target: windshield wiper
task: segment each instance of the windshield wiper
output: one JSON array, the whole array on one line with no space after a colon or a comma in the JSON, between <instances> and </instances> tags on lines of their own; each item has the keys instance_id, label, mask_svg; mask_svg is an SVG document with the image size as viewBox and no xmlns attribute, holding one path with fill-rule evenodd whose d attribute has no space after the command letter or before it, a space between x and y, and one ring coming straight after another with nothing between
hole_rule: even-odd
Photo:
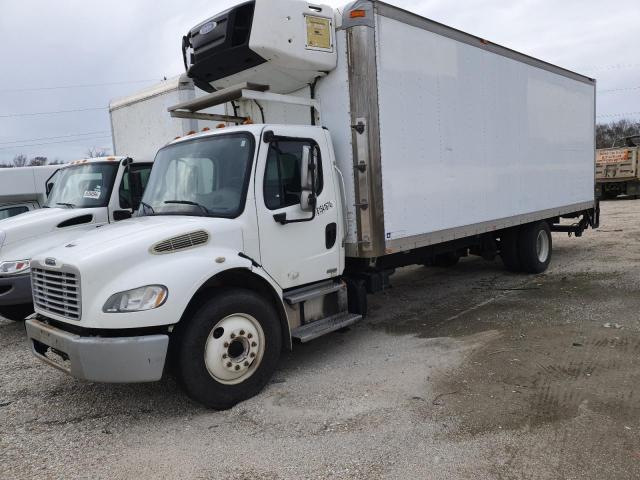
<instances>
[{"instance_id":1,"label":"windshield wiper","mask_svg":"<svg viewBox=\"0 0 640 480\"><path fill-rule=\"evenodd\" d=\"M71 208L75 208L76 206L75 204L69 203L65 203L59 202L55 204L57 205L66 206L66 207Z\"/></svg>"},{"instance_id":2,"label":"windshield wiper","mask_svg":"<svg viewBox=\"0 0 640 480\"><path fill-rule=\"evenodd\" d=\"M140 201L141 205L143 205L143 207L147 208L152 211L151 212L151 213L155 213L154 208L150 205L147 203L143 201Z\"/></svg>"},{"instance_id":3,"label":"windshield wiper","mask_svg":"<svg viewBox=\"0 0 640 480\"><path fill-rule=\"evenodd\" d=\"M169 200L171 201L167 201L163 202L166 204L170 204L189 205L199 207L205 215L209 215L210 211L204 206L203 205L196 202L183 200Z\"/></svg>"}]
</instances>

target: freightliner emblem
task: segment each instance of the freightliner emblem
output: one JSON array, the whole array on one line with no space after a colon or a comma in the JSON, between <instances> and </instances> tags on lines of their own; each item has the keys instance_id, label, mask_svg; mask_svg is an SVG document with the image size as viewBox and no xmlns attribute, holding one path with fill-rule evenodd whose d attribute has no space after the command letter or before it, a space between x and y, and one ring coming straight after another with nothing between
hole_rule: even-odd
<instances>
[{"instance_id":1,"label":"freightliner emblem","mask_svg":"<svg viewBox=\"0 0 640 480\"><path fill-rule=\"evenodd\" d=\"M54 258L46 258L45 260L45 264L48 266L56 266L56 259Z\"/></svg>"},{"instance_id":2,"label":"freightliner emblem","mask_svg":"<svg viewBox=\"0 0 640 480\"><path fill-rule=\"evenodd\" d=\"M201 35L205 35L215 29L217 25L217 22L209 22L204 25L203 25L199 31L200 36Z\"/></svg>"}]
</instances>

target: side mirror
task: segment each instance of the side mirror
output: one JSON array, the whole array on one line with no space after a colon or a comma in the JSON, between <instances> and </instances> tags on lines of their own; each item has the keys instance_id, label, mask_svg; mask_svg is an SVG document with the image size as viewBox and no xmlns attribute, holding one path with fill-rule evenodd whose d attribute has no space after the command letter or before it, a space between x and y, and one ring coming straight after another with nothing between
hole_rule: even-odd
<instances>
[{"instance_id":1,"label":"side mirror","mask_svg":"<svg viewBox=\"0 0 640 480\"><path fill-rule=\"evenodd\" d=\"M46 195L48 196L51 192L55 184L53 183L55 182L50 182L46 184Z\"/></svg>"},{"instance_id":2,"label":"side mirror","mask_svg":"<svg viewBox=\"0 0 640 480\"><path fill-rule=\"evenodd\" d=\"M316 198L315 192L316 178L316 167L315 158L312 152L311 146L303 146L301 166L301 183L300 206L303 211L311 211L315 208Z\"/></svg>"},{"instance_id":3,"label":"side mirror","mask_svg":"<svg viewBox=\"0 0 640 480\"><path fill-rule=\"evenodd\" d=\"M127 210L117 210L113 212L113 215L114 221L119 221L128 219L132 218L132 212L131 212Z\"/></svg>"}]
</instances>

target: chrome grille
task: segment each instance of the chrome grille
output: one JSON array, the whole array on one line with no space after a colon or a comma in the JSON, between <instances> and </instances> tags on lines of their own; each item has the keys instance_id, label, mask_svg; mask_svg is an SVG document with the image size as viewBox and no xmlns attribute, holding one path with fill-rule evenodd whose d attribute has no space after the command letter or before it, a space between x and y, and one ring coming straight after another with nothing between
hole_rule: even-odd
<instances>
[{"instance_id":1,"label":"chrome grille","mask_svg":"<svg viewBox=\"0 0 640 480\"><path fill-rule=\"evenodd\" d=\"M152 253L159 254L165 254L187 249L208 243L209 235L206 231L197 231L186 234L170 238L166 240L156 243L151 249Z\"/></svg>"},{"instance_id":2,"label":"chrome grille","mask_svg":"<svg viewBox=\"0 0 640 480\"><path fill-rule=\"evenodd\" d=\"M74 320L80 320L81 316L81 307L80 284L79 277L74 273L66 271L44 269L32 267L32 272L31 276L33 297L35 305L42 310Z\"/></svg>"}]
</instances>

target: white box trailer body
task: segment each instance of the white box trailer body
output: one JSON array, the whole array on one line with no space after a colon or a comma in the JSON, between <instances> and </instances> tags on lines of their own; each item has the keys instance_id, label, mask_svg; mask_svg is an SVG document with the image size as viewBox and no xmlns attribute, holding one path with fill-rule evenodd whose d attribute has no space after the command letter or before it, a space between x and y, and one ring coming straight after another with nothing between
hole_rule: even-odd
<instances>
[{"instance_id":1,"label":"white box trailer body","mask_svg":"<svg viewBox=\"0 0 640 480\"><path fill-rule=\"evenodd\" d=\"M0 169L0 220L8 218L28 211L41 208L47 199L46 184L47 180L61 167L58 165L50 165L46 166L9 168Z\"/></svg>"},{"instance_id":2,"label":"white box trailer body","mask_svg":"<svg viewBox=\"0 0 640 480\"><path fill-rule=\"evenodd\" d=\"M335 68L317 78L312 92L320 113L316 123L328 128L332 135L337 162L346 179L347 255L351 257L377 257L593 208L595 204L595 80L517 52L379 1L360 0L349 5L334 19L331 8L319 5L311 12L306 3L293 0L275 3L256 1L256 13L270 29L252 32L249 44L264 45L277 31L282 39L293 37L299 42L304 33L289 27L290 19L306 15L325 16L338 26L330 38L335 41L335 52L326 52L325 67L334 59ZM261 123L308 124L312 122L308 107L263 100L260 110L254 100L237 101L241 114ZM233 81L273 81L272 71L261 66L232 75ZM312 94L309 86L289 93L309 99ZM369 13L366 17L351 19L348 12L359 9ZM230 85L228 76L211 83L218 88ZM283 81L269 91L281 92L291 84ZM363 135L351 128L361 123L366 127ZM305 54L298 47L290 56ZM238 113L227 104L227 114ZM319 65L318 50L311 50ZM284 55L279 50L273 54L274 59ZM195 83L206 88L202 78Z\"/></svg>"},{"instance_id":3,"label":"white box trailer body","mask_svg":"<svg viewBox=\"0 0 640 480\"><path fill-rule=\"evenodd\" d=\"M16 202L37 202L40 206L45 202L47 197L46 190L46 181L62 166L58 165L48 165L47 166L8 168L0 169L0 204Z\"/></svg>"},{"instance_id":4,"label":"white box trailer body","mask_svg":"<svg viewBox=\"0 0 640 480\"><path fill-rule=\"evenodd\" d=\"M109 107L111 123L114 155L123 156L128 156L134 159L152 161L158 150L177 137L184 136L190 132L199 130L198 119L189 119L173 118L166 114L168 108L177 103L193 100L204 93L195 88L192 80L183 74L168 79L150 87L146 88L126 97L112 100Z\"/></svg>"}]
</instances>

